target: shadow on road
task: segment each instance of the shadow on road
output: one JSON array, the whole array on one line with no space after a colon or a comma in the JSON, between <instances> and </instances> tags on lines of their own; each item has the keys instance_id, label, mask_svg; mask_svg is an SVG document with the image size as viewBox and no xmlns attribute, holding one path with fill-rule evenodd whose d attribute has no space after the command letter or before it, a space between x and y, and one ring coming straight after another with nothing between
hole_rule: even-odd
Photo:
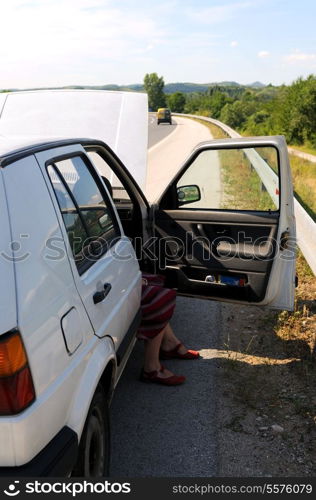
<instances>
[{"instance_id":1,"label":"shadow on road","mask_svg":"<svg viewBox=\"0 0 316 500\"><path fill-rule=\"evenodd\" d=\"M138 380L143 358L143 345L138 341L117 388L112 405L112 460L111 475L129 477L165 476L169 477L180 476L204 477L216 475L217 467L216 393L215 374L217 361L213 359L203 359L191 361L175 360L164 363L177 373L184 374L188 379L182 387L166 387L153 384L144 384ZM182 298L178 298L176 311L172 324L179 337L190 347L198 349L211 349L217 347L218 330L220 325L220 305L213 302Z\"/></svg>"}]
</instances>

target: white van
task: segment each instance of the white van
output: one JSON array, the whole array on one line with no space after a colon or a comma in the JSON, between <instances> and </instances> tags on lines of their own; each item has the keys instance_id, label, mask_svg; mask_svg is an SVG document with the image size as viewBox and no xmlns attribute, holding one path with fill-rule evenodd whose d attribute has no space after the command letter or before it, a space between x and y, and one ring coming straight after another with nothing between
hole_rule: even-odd
<instances>
[{"instance_id":1,"label":"white van","mask_svg":"<svg viewBox=\"0 0 316 500\"><path fill-rule=\"evenodd\" d=\"M0 476L59 476L64 475L101 476L109 473L109 428L108 409L113 392L132 349L140 319L141 269L166 275L168 286L187 296L292 310L294 300L295 264L293 245L295 234L292 185L286 145L283 137L271 137L216 140L198 145L156 203L150 207L135 178L142 184L145 173L146 145L142 136L134 146L130 133L108 110L106 117L112 124L117 123L110 147L98 137L91 137L83 115L91 118L91 98L95 103L95 121L100 110L99 127L104 117L99 99L103 93L61 92L7 94L2 97L0 127L0 271L2 285L0 294ZM236 162L236 154L261 175L266 189L271 195L271 206L261 210L212 207L213 196L207 174L216 162ZM69 136L72 125L65 103L82 101L82 107L73 126L74 133L88 138L51 138L30 117L36 110L37 95L41 104L38 108L47 125L54 122L53 112L69 123L64 130L56 125L55 136ZM120 93L121 108L133 113L133 105L139 106L144 97L133 97ZM124 156L130 166L127 170L118 155L122 129L130 149ZM133 147L137 161L133 161Z\"/></svg>"}]
</instances>

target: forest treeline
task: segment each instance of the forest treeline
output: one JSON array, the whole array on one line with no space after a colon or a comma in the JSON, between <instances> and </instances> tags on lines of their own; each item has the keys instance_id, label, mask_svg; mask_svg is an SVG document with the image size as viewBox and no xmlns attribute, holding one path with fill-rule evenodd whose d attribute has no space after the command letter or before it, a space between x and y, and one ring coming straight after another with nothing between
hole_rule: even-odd
<instances>
[{"instance_id":1,"label":"forest treeline","mask_svg":"<svg viewBox=\"0 0 316 500\"><path fill-rule=\"evenodd\" d=\"M144 88L148 95L149 109L155 111L159 107L169 106L173 112L201 115L217 119L237 130L243 135L249 136L268 135L285 135L288 144L299 146L304 145L304 149L315 154L316 144L316 75L311 75L306 78L299 78L291 84L279 86L267 85L262 88L228 85L211 85L206 91L185 93L177 91L171 94L165 93L163 78L154 73L145 75ZM291 164L295 193L298 199L314 220L316 220L316 164L300 158L291 157Z\"/></svg>"},{"instance_id":2,"label":"forest treeline","mask_svg":"<svg viewBox=\"0 0 316 500\"><path fill-rule=\"evenodd\" d=\"M144 83L123 87L115 85L87 86L76 85L63 88L87 88L105 90L130 90L148 93L149 110L156 111L160 107L169 106L173 112L201 115L217 119L245 135L284 135L289 144L310 146L312 150L316 148L316 75L312 74L306 78L299 78L290 85L275 86L271 84L266 86L258 82L246 87L235 82L224 82L220 84L212 84L208 86L199 84L171 84L165 85L163 77L159 77L157 73L145 74Z\"/></svg>"},{"instance_id":3,"label":"forest treeline","mask_svg":"<svg viewBox=\"0 0 316 500\"><path fill-rule=\"evenodd\" d=\"M165 96L167 103L173 112L181 112L206 116L217 119L246 135L285 135L288 143L295 145L310 145L316 148L316 75L311 75L306 78L299 78L290 85L275 86L269 85L259 89L254 88L215 86L210 87L207 91L184 94L180 92Z\"/></svg>"}]
</instances>

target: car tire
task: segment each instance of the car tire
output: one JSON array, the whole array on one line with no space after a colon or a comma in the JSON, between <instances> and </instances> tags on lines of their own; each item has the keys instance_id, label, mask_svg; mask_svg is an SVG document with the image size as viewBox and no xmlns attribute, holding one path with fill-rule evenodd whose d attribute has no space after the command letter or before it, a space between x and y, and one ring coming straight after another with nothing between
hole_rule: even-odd
<instances>
[{"instance_id":1,"label":"car tire","mask_svg":"<svg viewBox=\"0 0 316 500\"><path fill-rule=\"evenodd\" d=\"M157 121L157 125L161 124L160 123L160 121Z\"/></svg>"},{"instance_id":2,"label":"car tire","mask_svg":"<svg viewBox=\"0 0 316 500\"><path fill-rule=\"evenodd\" d=\"M79 446L77 462L71 476L78 477L103 477L109 475L110 455L110 431L109 410L106 395L100 386L98 387L92 400L86 420Z\"/></svg>"}]
</instances>

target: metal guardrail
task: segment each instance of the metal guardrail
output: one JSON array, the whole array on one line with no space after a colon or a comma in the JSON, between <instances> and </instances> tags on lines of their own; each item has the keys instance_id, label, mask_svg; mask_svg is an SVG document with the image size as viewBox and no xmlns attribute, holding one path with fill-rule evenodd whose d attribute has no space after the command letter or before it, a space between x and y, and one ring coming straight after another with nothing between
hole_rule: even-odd
<instances>
[{"instance_id":1,"label":"metal guardrail","mask_svg":"<svg viewBox=\"0 0 316 500\"><path fill-rule=\"evenodd\" d=\"M313 220L296 199L294 199L294 207L296 222L297 242L305 258L313 272L316 276L316 224ZM275 191L278 181L276 174L268 167L263 165L265 162L253 151L252 165L256 170L266 188L273 200L276 200ZM214 124L222 129L229 136L233 138L242 137L237 132L228 126L217 120L202 116L185 114L178 114L181 116L192 118L197 118Z\"/></svg>"}]
</instances>

